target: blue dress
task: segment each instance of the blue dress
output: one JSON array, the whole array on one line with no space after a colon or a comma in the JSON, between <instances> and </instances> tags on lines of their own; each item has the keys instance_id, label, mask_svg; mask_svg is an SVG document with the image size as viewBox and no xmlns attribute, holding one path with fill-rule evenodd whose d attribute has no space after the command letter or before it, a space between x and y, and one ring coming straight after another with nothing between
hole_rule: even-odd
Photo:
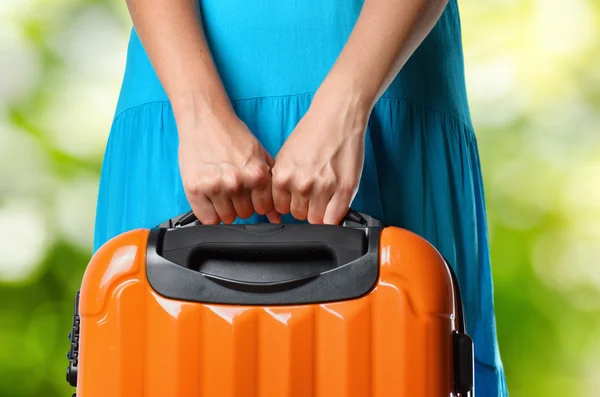
<instances>
[{"instance_id":1,"label":"blue dress","mask_svg":"<svg viewBox=\"0 0 600 397\"><path fill-rule=\"evenodd\" d=\"M497 343L491 271L483 187L476 139L470 117L465 86L460 22L457 0L451 0L432 32L410 59L374 108L368 124L365 164L359 191L351 207L392 224L414 231L433 243L455 268L465 299L467 329L475 341L476 392L479 397L508 396ZM312 96L334 63L351 31L362 6L362 0L323 1L319 0L285 1L261 0L202 0L200 4L205 32L223 82L237 114L271 154L275 155L309 106ZM178 138L172 108L134 29L131 34L123 84L106 150L101 174L95 230L95 249L117 234L139 227L150 227L190 209L183 189L178 167ZM256 216L249 222L266 221Z\"/></svg>"}]
</instances>

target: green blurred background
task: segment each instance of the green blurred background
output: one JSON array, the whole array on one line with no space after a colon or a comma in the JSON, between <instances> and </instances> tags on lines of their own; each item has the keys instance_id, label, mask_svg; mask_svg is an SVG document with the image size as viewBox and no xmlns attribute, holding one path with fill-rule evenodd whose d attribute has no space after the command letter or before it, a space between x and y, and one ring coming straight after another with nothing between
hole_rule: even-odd
<instances>
[{"instance_id":1,"label":"green blurred background","mask_svg":"<svg viewBox=\"0 0 600 397\"><path fill-rule=\"evenodd\" d=\"M511 396L600 396L600 118L600 0L464 0L461 4L468 89L483 162L492 250L499 339ZM100 166L123 71L130 22L124 0L0 0L0 396L68 397L73 390L64 381L73 298L90 255L96 192Z\"/></svg>"}]
</instances>

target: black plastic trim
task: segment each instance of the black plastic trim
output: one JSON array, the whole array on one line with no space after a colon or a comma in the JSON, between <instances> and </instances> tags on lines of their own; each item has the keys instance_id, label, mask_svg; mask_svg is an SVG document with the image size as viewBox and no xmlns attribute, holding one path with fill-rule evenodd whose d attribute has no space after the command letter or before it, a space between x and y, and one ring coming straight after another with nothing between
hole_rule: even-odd
<instances>
[{"instance_id":1,"label":"black plastic trim","mask_svg":"<svg viewBox=\"0 0 600 397\"><path fill-rule=\"evenodd\" d=\"M474 385L474 354L473 341L469 335L462 333L455 332L453 335L453 346L454 354L453 358L454 370L454 383L456 392L465 395L472 392Z\"/></svg>"},{"instance_id":2,"label":"black plastic trim","mask_svg":"<svg viewBox=\"0 0 600 397\"><path fill-rule=\"evenodd\" d=\"M269 292L279 292L298 287L311 281L320 275L307 276L278 282L265 282L261 283L251 282L246 282L223 277L221 277L205 273L204 277L224 287L242 292L262 293Z\"/></svg>"},{"instance_id":3,"label":"black plastic trim","mask_svg":"<svg viewBox=\"0 0 600 397\"><path fill-rule=\"evenodd\" d=\"M379 275L379 240L381 227L355 227L341 228L337 226L298 224L282 225L281 230L268 233L270 240L288 243L301 236L328 236L324 241L330 239L337 240L336 244L344 244L345 239L333 238L338 234L350 236L360 234L364 242L365 252L360 255L352 256L349 262L342 260L333 269L314 274L308 274L301 277L265 283L242 281L216 275L207 274L170 261L161 250L167 233L177 232L183 237L178 248L172 242L168 244L172 250L190 248L203 244L196 238L198 232L209 245L219 242L227 244L222 237L229 233L232 237L229 242L246 243L265 241L265 234L252 231L242 233L245 225L215 226L202 226L184 227L188 230L185 237L182 233L184 228L175 229L155 228L150 231L147 249L147 261L146 269L148 282L157 293L168 298L206 303L244 305L276 305L311 304L354 299L367 294L375 285ZM282 231L287 229L287 237ZM345 247L358 249L360 247Z\"/></svg>"},{"instance_id":4,"label":"black plastic trim","mask_svg":"<svg viewBox=\"0 0 600 397\"><path fill-rule=\"evenodd\" d=\"M444 258L446 265L449 270L451 276L455 298L458 323L458 330L453 333L453 351L454 383L455 391L461 395L466 396L473 392L474 384L474 350L472 338L466 332L466 318L464 314L464 306L460 289L459 281L453 268L448 261Z\"/></svg>"},{"instance_id":5,"label":"black plastic trim","mask_svg":"<svg viewBox=\"0 0 600 397\"><path fill-rule=\"evenodd\" d=\"M462 333L466 333L466 318L464 314L464 306L461 293L459 282L455 272L453 268L447 260L442 256L450 273L453 285L453 288L455 296L457 315L459 327L458 332Z\"/></svg>"},{"instance_id":6,"label":"black plastic trim","mask_svg":"<svg viewBox=\"0 0 600 397\"><path fill-rule=\"evenodd\" d=\"M70 349L67 356L69 360L69 365L66 374L66 381L73 387L77 387L78 365L79 347L80 325L79 307L80 291L77 291L75 298L74 311L71 333L69 334L70 344Z\"/></svg>"}]
</instances>

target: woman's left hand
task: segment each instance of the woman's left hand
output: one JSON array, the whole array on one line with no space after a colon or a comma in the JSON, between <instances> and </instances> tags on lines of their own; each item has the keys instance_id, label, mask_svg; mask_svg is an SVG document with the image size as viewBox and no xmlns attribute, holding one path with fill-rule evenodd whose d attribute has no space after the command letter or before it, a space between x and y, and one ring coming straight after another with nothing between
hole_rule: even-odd
<instances>
[{"instance_id":1,"label":"woman's left hand","mask_svg":"<svg viewBox=\"0 0 600 397\"><path fill-rule=\"evenodd\" d=\"M344 98L325 98L315 97L309 110L301 120L276 156L272 174L273 200L276 211L281 214L291 213L297 220L307 220L313 224L338 224L346 214L357 191L364 163L364 142L367 121L370 111L360 106L347 105Z\"/></svg>"}]
</instances>

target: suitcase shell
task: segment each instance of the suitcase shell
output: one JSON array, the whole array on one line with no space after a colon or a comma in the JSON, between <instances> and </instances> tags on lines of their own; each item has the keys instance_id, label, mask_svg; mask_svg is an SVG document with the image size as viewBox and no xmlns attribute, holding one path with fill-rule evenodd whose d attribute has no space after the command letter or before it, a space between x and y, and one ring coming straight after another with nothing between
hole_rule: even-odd
<instances>
[{"instance_id":1,"label":"suitcase shell","mask_svg":"<svg viewBox=\"0 0 600 397\"><path fill-rule=\"evenodd\" d=\"M459 291L451 269L440 254L425 240L409 231L393 227L377 228L377 273L372 287L358 297L308 304L225 304L176 299L157 292L150 280L149 256L153 251L152 235L164 229L129 231L107 242L93 257L85 273L78 301L74 322L70 375L80 397L383 397L406 396L431 397L472 395L473 372L472 341L464 332ZM262 299L268 294L263 291L245 291Z\"/></svg>"}]
</instances>

